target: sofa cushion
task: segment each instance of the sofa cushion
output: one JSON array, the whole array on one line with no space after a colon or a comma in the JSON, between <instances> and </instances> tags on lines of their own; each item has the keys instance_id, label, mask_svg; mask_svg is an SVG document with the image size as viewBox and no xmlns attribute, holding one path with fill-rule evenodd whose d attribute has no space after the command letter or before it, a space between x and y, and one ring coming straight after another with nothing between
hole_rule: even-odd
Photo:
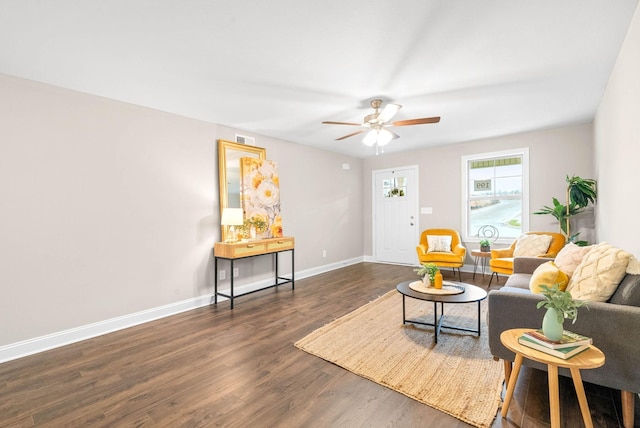
<instances>
[{"instance_id":1,"label":"sofa cushion","mask_svg":"<svg viewBox=\"0 0 640 428\"><path fill-rule=\"evenodd\" d=\"M529 291L527 287L512 286L510 285L508 286L506 285L501 288L500 289L501 292L507 292L518 293L527 295L531 295L530 289ZM525 276L530 277L530 274Z\"/></svg>"},{"instance_id":2,"label":"sofa cushion","mask_svg":"<svg viewBox=\"0 0 640 428\"><path fill-rule=\"evenodd\" d=\"M566 289L569 279L566 273L559 269L553 261L549 261L537 267L531 276L529 287L532 292L538 294L542 293L541 284L550 287L557 284L560 290L564 291Z\"/></svg>"},{"instance_id":3,"label":"sofa cushion","mask_svg":"<svg viewBox=\"0 0 640 428\"><path fill-rule=\"evenodd\" d=\"M623 278L630 258L630 254L622 250L603 242L594 246L592 250L588 252L576 269L568 284L567 289L571 294L574 299L601 302L606 302L614 293L618 285Z\"/></svg>"},{"instance_id":4,"label":"sofa cushion","mask_svg":"<svg viewBox=\"0 0 640 428\"><path fill-rule=\"evenodd\" d=\"M555 258L554 262L559 269L571 277L577 267L583 259L586 254L594 247L592 246L579 246L573 243L569 243L562 248Z\"/></svg>"},{"instance_id":5,"label":"sofa cushion","mask_svg":"<svg viewBox=\"0 0 640 428\"><path fill-rule=\"evenodd\" d=\"M609 303L633 306L640 307L640 275L627 274L620 283L616 290L609 300Z\"/></svg>"},{"instance_id":6,"label":"sofa cushion","mask_svg":"<svg viewBox=\"0 0 640 428\"><path fill-rule=\"evenodd\" d=\"M522 256L523 257L534 257L546 254L552 239L551 235L526 234L519 237L516 243L513 255L516 257Z\"/></svg>"},{"instance_id":7,"label":"sofa cushion","mask_svg":"<svg viewBox=\"0 0 640 428\"><path fill-rule=\"evenodd\" d=\"M427 252L446 252L451 253L451 245L452 237L444 235L427 235L428 248Z\"/></svg>"},{"instance_id":8,"label":"sofa cushion","mask_svg":"<svg viewBox=\"0 0 640 428\"><path fill-rule=\"evenodd\" d=\"M502 289L515 288L526 290L527 293L530 293L529 285L532 274L520 273L515 273L510 275Z\"/></svg>"}]
</instances>

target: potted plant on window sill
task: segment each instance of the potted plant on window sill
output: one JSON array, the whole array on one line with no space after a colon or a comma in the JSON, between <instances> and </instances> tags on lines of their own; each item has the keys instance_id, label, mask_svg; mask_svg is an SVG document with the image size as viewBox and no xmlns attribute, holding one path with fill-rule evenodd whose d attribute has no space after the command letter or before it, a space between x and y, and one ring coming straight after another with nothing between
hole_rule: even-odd
<instances>
[{"instance_id":1,"label":"potted plant on window sill","mask_svg":"<svg viewBox=\"0 0 640 428\"><path fill-rule=\"evenodd\" d=\"M564 330L563 325L564 319L570 319L575 323L578 313L578 308L586 305L587 301L574 300L569 292L560 290L558 284L555 284L551 287L544 285L540 285L541 293L546 299L537 303L538 310L543 307L547 309L542 324L543 333L549 340L560 340Z\"/></svg>"}]
</instances>

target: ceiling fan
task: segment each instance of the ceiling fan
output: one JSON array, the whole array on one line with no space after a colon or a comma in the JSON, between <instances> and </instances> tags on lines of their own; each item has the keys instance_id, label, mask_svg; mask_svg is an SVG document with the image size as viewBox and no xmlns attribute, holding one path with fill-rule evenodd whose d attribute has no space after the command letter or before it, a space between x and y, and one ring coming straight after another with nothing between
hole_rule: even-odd
<instances>
[{"instance_id":1,"label":"ceiling fan","mask_svg":"<svg viewBox=\"0 0 640 428\"><path fill-rule=\"evenodd\" d=\"M327 121L321 122L324 124L331 124L357 126L361 126L365 128L335 139L342 140L362 133L367 132L363 140L364 144L370 146L376 145L376 154L378 154L378 147L382 147L394 139L399 138L399 135L388 129L389 127L400 126L405 126L434 123L441 121L439 116L435 117L401 120L392 122L390 121L401 108L401 104L387 103L381 112L382 100L378 99L373 99L370 104L374 112L365 116L362 123Z\"/></svg>"}]
</instances>

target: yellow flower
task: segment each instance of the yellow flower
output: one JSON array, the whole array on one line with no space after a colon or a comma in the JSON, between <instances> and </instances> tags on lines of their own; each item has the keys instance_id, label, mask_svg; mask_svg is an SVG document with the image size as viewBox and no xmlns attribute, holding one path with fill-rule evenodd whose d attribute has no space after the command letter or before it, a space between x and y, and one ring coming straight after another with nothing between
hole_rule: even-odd
<instances>
[{"instance_id":1,"label":"yellow flower","mask_svg":"<svg viewBox=\"0 0 640 428\"><path fill-rule=\"evenodd\" d=\"M271 235L274 237L282 237L283 235L282 221L281 216L279 216L279 215L275 217L274 221L271 226Z\"/></svg>"}]
</instances>

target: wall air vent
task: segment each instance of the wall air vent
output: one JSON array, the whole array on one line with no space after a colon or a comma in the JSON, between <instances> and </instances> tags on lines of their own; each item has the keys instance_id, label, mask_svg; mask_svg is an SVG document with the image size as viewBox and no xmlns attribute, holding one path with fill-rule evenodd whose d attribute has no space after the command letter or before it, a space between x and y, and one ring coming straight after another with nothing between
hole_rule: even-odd
<instances>
[{"instance_id":1,"label":"wall air vent","mask_svg":"<svg viewBox=\"0 0 640 428\"><path fill-rule=\"evenodd\" d=\"M236 134L235 137L236 138L236 142L240 144L244 144L248 145L255 146L255 138Z\"/></svg>"}]
</instances>

